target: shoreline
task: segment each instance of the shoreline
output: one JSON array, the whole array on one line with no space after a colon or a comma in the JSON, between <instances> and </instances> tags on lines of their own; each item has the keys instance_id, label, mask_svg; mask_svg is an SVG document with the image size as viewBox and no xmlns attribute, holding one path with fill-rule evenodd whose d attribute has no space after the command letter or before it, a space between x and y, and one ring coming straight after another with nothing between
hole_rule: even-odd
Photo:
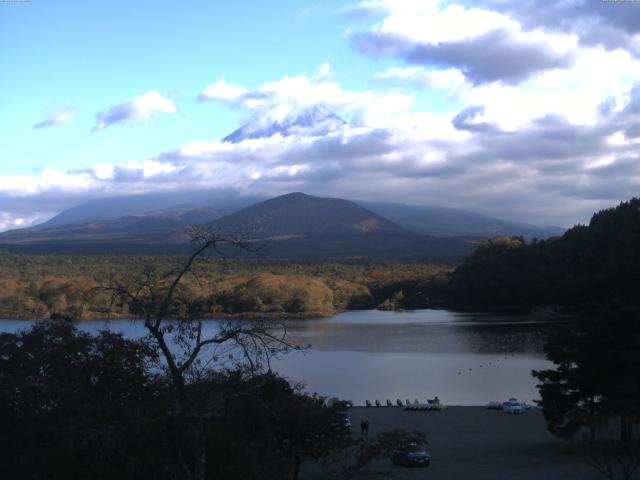
<instances>
[{"instance_id":1,"label":"shoreline","mask_svg":"<svg viewBox=\"0 0 640 480\"><path fill-rule=\"evenodd\" d=\"M497 308L492 310L484 309L480 307L476 309L464 307L439 305L410 309L397 309L391 310L376 308L339 309L329 312L312 311L301 313L273 312L256 312L220 313L201 315L200 320L244 319L249 320L309 320L330 318L342 313L366 311L414 312L424 310L445 310L460 313L475 313L481 315L503 315L532 316L552 320L561 320L571 318L575 315L575 311L558 309L547 311L543 307L539 309L532 307L528 309L519 308ZM143 320L143 318L128 314L113 313L109 314L101 314L97 312L83 313L79 318L70 320L79 322L101 320L120 320L124 319ZM18 314L0 313L0 321L6 320L21 321L43 321L53 319L49 317L22 316ZM178 317L166 317L166 320L182 320Z\"/></svg>"},{"instance_id":2,"label":"shoreline","mask_svg":"<svg viewBox=\"0 0 640 480\"><path fill-rule=\"evenodd\" d=\"M302 315L298 314L282 313L263 313L253 312L231 313L209 314L199 317L200 320L216 320L235 319L258 320L304 320L329 318L344 312L366 310L368 309L348 310L344 309L329 313L311 312ZM106 321L113 320L144 320L143 317L136 316L129 314L116 314L102 315L97 314L87 315L83 315L79 318L70 320L76 322L102 320ZM27 317L18 315L4 314L0 314L0 321L6 320L30 322L52 320L52 317ZM164 320L183 320L178 317L172 317L168 316Z\"/></svg>"}]
</instances>

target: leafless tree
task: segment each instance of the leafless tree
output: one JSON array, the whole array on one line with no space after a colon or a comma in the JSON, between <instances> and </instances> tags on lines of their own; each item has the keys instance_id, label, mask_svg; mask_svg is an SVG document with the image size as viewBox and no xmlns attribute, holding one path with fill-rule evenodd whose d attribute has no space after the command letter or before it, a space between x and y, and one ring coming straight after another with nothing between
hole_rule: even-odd
<instances>
[{"instance_id":1,"label":"leafless tree","mask_svg":"<svg viewBox=\"0 0 640 480\"><path fill-rule=\"evenodd\" d=\"M302 348L289 341L284 323L264 320L251 321L235 318L206 323L202 321L202 311L189 296L184 287L186 276L195 275L194 267L198 261L205 261L207 254L213 253L225 257L242 252L255 252L254 244L243 237L223 234L212 229L192 228L189 232L193 248L192 253L180 261L176 267L167 271L160 271L150 264L141 272L132 272L125 278L112 279L109 285L101 286L97 290L109 293L111 308L118 303L128 304L131 313L142 319L148 335L159 350L175 394L175 410L172 414L190 438L188 449L177 445L176 451L181 469L180 477L201 480L205 478L206 458L205 426L208 419L215 415L225 400L225 393L202 387L202 380L213 371L222 368L242 368L251 375L271 369L270 360L274 355Z\"/></svg>"},{"instance_id":2,"label":"leafless tree","mask_svg":"<svg viewBox=\"0 0 640 480\"><path fill-rule=\"evenodd\" d=\"M587 453L587 463L594 468L606 478L610 480L630 480L633 476L640 466L640 441L636 440L632 440L627 442L622 442L615 440L596 440Z\"/></svg>"}]
</instances>

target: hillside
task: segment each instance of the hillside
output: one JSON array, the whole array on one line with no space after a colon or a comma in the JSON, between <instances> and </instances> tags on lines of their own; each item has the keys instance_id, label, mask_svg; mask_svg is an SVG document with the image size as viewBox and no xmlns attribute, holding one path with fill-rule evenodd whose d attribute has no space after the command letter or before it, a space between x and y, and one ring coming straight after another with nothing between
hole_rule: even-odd
<instances>
[{"instance_id":1,"label":"hillside","mask_svg":"<svg viewBox=\"0 0 640 480\"><path fill-rule=\"evenodd\" d=\"M618 302L625 304L638 304L640 298L640 198L634 198L613 208L603 210L593 215L588 226L576 225L559 238L527 244L517 237L501 238L485 242L456 269L451 278L451 297L454 304L493 307L513 305L579 305L587 303Z\"/></svg>"},{"instance_id":2,"label":"hillside","mask_svg":"<svg viewBox=\"0 0 640 480\"><path fill-rule=\"evenodd\" d=\"M345 259L362 258L458 261L474 249L478 240L466 238L437 238L408 231L376 213L347 200L315 197L299 193L292 193L255 204L225 216L220 210L208 208L182 210L174 208L155 213L119 217L112 211L110 216L80 221L81 216L75 215L76 223L58 225L59 220L35 227L7 232L0 234L0 249L22 253L87 254L185 254L190 247L186 230L193 225L211 227L223 233L243 236L259 243L264 257L282 259Z\"/></svg>"},{"instance_id":3,"label":"hillside","mask_svg":"<svg viewBox=\"0 0 640 480\"><path fill-rule=\"evenodd\" d=\"M214 209L225 214L229 214L263 199L256 196L243 196L231 191L221 190L197 190L188 192L170 192L155 194L125 195L91 200L65 210L49 220L36 226L42 228L57 227L75 224L87 223L97 219L118 218L128 216L169 215L190 210L204 209Z\"/></svg>"},{"instance_id":4,"label":"hillside","mask_svg":"<svg viewBox=\"0 0 640 480\"><path fill-rule=\"evenodd\" d=\"M387 218L406 229L418 233L439 237L466 236L472 236L484 238L492 238L498 236L520 235L530 239L536 238L545 239L563 234L565 230L559 227L548 227L544 228L522 222L516 222L504 220L470 211L439 206L426 206L384 202L357 202L361 205Z\"/></svg>"},{"instance_id":5,"label":"hillside","mask_svg":"<svg viewBox=\"0 0 640 480\"><path fill-rule=\"evenodd\" d=\"M86 222L53 226L40 226L25 230L14 230L2 234L2 240L8 242L15 240L20 241L24 240L31 241L59 239L63 240L86 239L106 239L122 237L133 239L151 239L158 235L162 236L171 231L176 231L186 228L195 223L199 224L210 223L223 216L220 211L208 208L200 208L181 212L141 215L132 215L117 217L96 218Z\"/></svg>"},{"instance_id":6,"label":"hillside","mask_svg":"<svg viewBox=\"0 0 640 480\"><path fill-rule=\"evenodd\" d=\"M357 235L390 234L395 235L407 233L402 228L383 217L347 200L330 198L320 198L300 193L290 193L248 207L214 222L215 226L223 231L249 232L251 237L263 239L286 236L308 237L314 235Z\"/></svg>"},{"instance_id":7,"label":"hillside","mask_svg":"<svg viewBox=\"0 0 640 480\"><path fill-rule=\"evenodd\" d=\"M256 196L238 196L231 192L217 191L195 191L145 195L132 195L92 200L65 210L51 219L35 227L19 230L24 233L34 228L48 228L95 222L124 217L159 216L170 216L187 210L214 209L225 215L234 213L241 209L266 199ZM385 202L366 202L355 200L355 203L411 232L437 237L468 237L491 238L497 236L521 235L527 238L545 238L561 235L565 231L557 227L543 228L520 222L512 222L466 210L435 206L424 206ZM194 217L193 224L202 224L208 221Z\"/></svg>"}]
</instances>

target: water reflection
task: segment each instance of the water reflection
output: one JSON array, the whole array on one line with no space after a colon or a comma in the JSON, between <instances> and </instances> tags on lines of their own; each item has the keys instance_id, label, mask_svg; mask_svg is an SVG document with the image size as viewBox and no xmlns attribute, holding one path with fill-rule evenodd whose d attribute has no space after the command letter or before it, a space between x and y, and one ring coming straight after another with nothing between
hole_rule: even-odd
<instances>
[{"instance_id":1,"label":"water reflection","mask_svg":"<svg viewBox=\"0 0 640 480\"><path fill-rule=\"evenodd\" d=\"M311 354L292 354L276 362L276 369L293 380L306 380L308 391L350 399L361 405L365 400L405 398L423 400L436 395L451 405L477 405L514 396L531 403L538 396L531 370L549 368L550 364L545 360L542 348L548 334L559 321L525 316L473 314L439 310L422 310L407 312L387 312L371 311L349 312L327 319L289 322L289 332L300 344L312 344Z\"/></svg>"},{"instance_id":2,"label":"water reflection","mask_svg":"<svg viewBox=\"0 0 640 480\"><path fill-rule=\"evenodd\" d=\"M405 398L424 400L437 395L446 403L454 405L477 405L514 396L530 403L538 396L531 370L551 367L544 357L542 347L546 337L559 321L525 316L460 313L444 310L421 310L407 312L356 311L343 313L327 319L288 321L287 327L292 339L299 344L312 344L308 352L287 354L274 362L274 369L294 381L304 381L309 392L350 399L361 405L365 400ZM146 334L142 322L125 320L81 322L81 328L91 332L108 327L132 339ZM25 322L0 321L0 331L14 331L25 326ZM212 332L218 328L217 321L206 321L204 330Z\"/></svg>"},{"instance_id":3,"label":"water reflection","mask_svg":"<svg viewBox=\"0 0 640 480\"><path fill-rule=\"evenodd\" d=\"M542 347L547 334L558 322L526 316L497 316L493 315L461 313L444 310L421 310L408 312L388 312L370 311L348 312L326 319L291 321L288 325L289 332L301 343L311 343L315 351L355 351L375 353L403 352L408 353L457 353L462 352L485 353L526 353L542 356Z\"/></svg>"}]
</instances>

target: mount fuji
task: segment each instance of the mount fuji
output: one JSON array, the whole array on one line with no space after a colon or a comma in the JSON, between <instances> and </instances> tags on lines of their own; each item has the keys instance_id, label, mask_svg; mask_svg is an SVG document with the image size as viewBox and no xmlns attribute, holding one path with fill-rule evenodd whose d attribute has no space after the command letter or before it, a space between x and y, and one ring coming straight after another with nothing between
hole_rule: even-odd
<instances>
[{"instance_id":1,"label":"mount fuji","mask_svg":"<svg viewBox=\"0 0 640 480\"><path fill-rule=\"evenodd\" d=\"M248 139L267 138L279 133L284 137L296 134L317 135L324 135L338 129L347 123L341 118L323 105L316 105L297 111L290 112L282 118L276 119L261 117L256 117L224 138L224 142L237 143Z\"/></svg>"}]
</instances>

